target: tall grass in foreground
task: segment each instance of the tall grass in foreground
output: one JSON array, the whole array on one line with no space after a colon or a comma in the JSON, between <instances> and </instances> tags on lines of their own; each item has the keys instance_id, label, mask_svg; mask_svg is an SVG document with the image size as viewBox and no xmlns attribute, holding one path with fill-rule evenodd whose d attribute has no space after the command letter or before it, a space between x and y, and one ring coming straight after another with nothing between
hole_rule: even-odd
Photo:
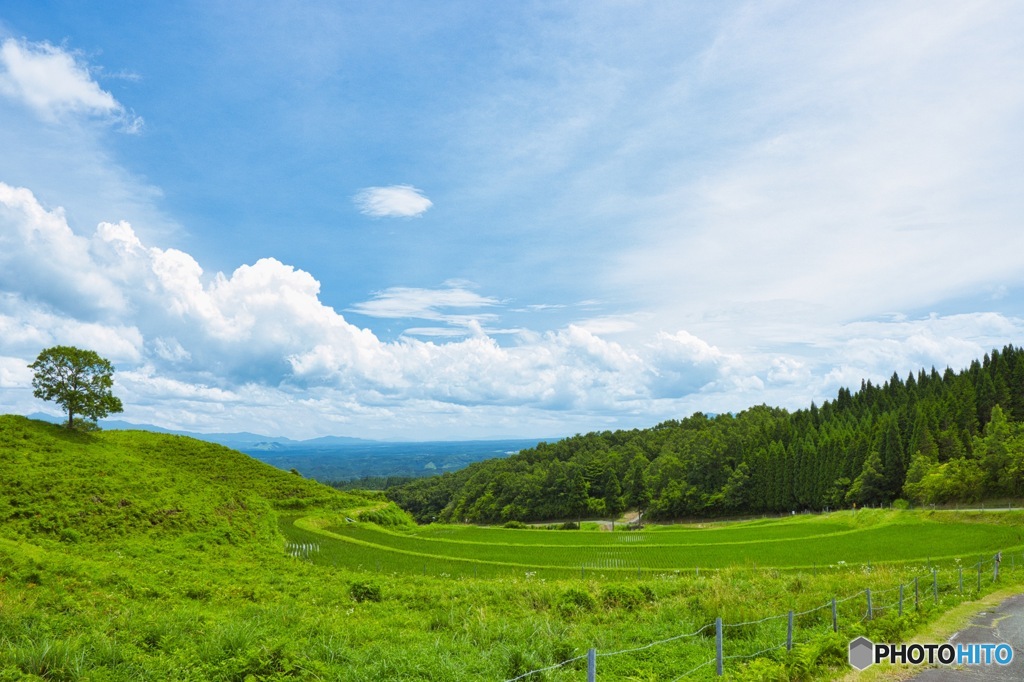
<instances>
[{"instance_id":1,"label":"tall grass in foreground","mask_svg":"<svg viewBox=\"0 0 1024 682\"><path fill-rule=\"evenodd\" d=\"M935 604L927 561L897 565L838 565L788 570L733 567L714 571L620 575L595 572L584 577L547 578L534 572L486 578L347 570L284 554L284 548L218 545L198 551L187 544L153 546L143 540L90 547L43 546L16 559L0 557L0 681L34 677L52 680L288 680L504 680L584 654L591 646L599 650L599 680L670 680L713 659L715 617L725 620L726 673L733 679L809 679L845 665L845 643L862 632L877 640L899 640L953 604L979 594L974 567L964 565L964 595L960 595L956 563L936 565L940 597ZM555 681L580 679L582 661L526 679ZM1004 555L1002 585L1024 578L1024 563ZM794 652L783 649L789 609L797 613ZM831 597L838 597L839 635L831 634ZM982 573L981 595L994 588L989 563ZM905 611L900 617L895 604L899 584L905 584ZM866 619L866 589L872 589L874 618ZM695 672L695 679L714 677L712 664ZM697 631L701 634L648 647L652 643ZM920 601L915 609L911 585L917 576Z\"/></svg>"},{"instance_id":2,"label":"tall grass in foreground","mask_svg":"<svg viewBox=\"0 0 1024 682\"><path fill-rule=\"evenodd\" d=\"M56 680L269 679L502 680L578 656L593 646L603 653L632 649L705 628L720 616L727 623L725 656L738 658L771 648L759 658L726 660L726 671L740 680L762 674L805 676L828 665L851 637L864 632L877 639L897 640L959 599L955 566L939 568L939 605L933 604L927 562L909 566L840 566L811 570L732 568L700 573L666 573L626 579L594 573L593 577L546 579L536 574L483 578L354 572L283 555L283 548L261 552L223 546L195 553L139 544L107 546L108 561L66 553L47 552L0 570L0 680L22 679L25 674ZM600 679L668 680L713 658L712 629L699 636L599 659ZM797 618L796 649L791 655L777 648L784 640L785 613L809 611ZM530 679L579 680L578 663ZM831 609L821 609L835 595L839 602L840 637L831 636ZM967 566L964 584L967 599L977 591L977 573ZM893 608L899 583L907 585L904 617ZM1010 571L1004 554L1003 583L1024 577L1024 570ZM866 620L866 588L873 590L875 620ZM913 608L911 582L919 577L920 610ZM984 566L981 594L993 588L989 565ZM697 672L707 677L711 666Z\"/></svg>"}]
</instances>

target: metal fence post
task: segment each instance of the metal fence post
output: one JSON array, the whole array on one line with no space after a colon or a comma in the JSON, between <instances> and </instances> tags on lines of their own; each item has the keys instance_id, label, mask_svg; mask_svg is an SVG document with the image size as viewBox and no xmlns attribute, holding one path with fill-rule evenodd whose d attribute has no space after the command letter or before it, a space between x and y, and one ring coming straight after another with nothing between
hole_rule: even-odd
<instances>
[{"instance_id":1,"label":"metal fence post","mask_svg":"<svg viewBox=\"0 0 1024 682\"><path fill-rule=\"evenodd\" d=\"M867 619L872 621L873 617L872 604L871 596L871 592L870 588L866 588L867 608Z\"/></svg>"},{"instance_id":2,"label":"metal fence post","mask_svg":"<svg viewBox=\"0 0 1024 682\"><path fill-rule=\"evenodd\" d=\"M899 604L898 615L902 617L903 613L904 593L904 585L901 583L899 586Z\"/></svg>"},{"instance_id":3,"label":"metal fence post","mask_svg":"<svg viewBox=\"0 0 1024 682\"><path fill-rule=\"evenodd\" d=\"M981 586L982 563L983 562L979 561L977 565L978 569L977 580L977 590L980 594Z\"/></svg>"},{"instance_id":4,"label":"metal fence post","mask_svg":"<svg viewBox=\"0 0 1024 682\"><path fill-rule=\"evenodd\" d=\"M788 615L787 641L786 645L787 651L791 651L793 646L794 622L794 614L793 610L789 610Z\"/></svg>"},{"instance_id":5,"label":"metal fence post","mask_svg":"<svg viewBox=\"0 0 1024 682\"><path fill-rule=\"evenodd\" d=\"M937 569L933 569L932 574L933 572L933 591L934 603L938 605L938 596L937 573Z\"/></svg>"},{"instance_id":6,"label":"metal fence post","mask_svg":"<svg viewBox=\"0 0 1024 682\"><path fill-rule=\"evenodd\" d=\"M835 597L833 597L831 602L832 612L832 622L833 632L838 633L837 603Z\"/></svg>"},{"instance_id":7,"label":"metal fence post","mask_svg":"<svg viewBox=\"0 0 1024 682\"><path fill-rule=\"evenodd\" d=\"M587 656L587 664L588 668L587 677L587 682L596 682L596 648L589 648Z\"/></svg>"},{"instance_id":8,"label":"metal fence post","mask_svg":"<svg viewBox=\"0 0 1024 682\"><path fill-rule=\"evenodd\" d=\"M718 676L723 676L723 638L722 621L719 616L716 620L716 672Z\"/></svg>"},{"instance_id":9,"label":"metal fence post","mask_svg":"<svg viewBox=\"0 0 1024 682\"><path fill-rule=\"evenodd\" d=\"M963 570L962 566L958 566L958 582L959 592L962 596L963 592Z\"/></svg>"},{"instance_id":10,"label":"metal fence post","mask_svg":"<svg viewBox=\"0 0 1024 682\"><path fill-rule=\"evenodd\" d=\"M919 593L919 577L915 576L914 580L915 594L915 610L919 610L919 604L920 600Z\"/></svg>"}]
</instances>

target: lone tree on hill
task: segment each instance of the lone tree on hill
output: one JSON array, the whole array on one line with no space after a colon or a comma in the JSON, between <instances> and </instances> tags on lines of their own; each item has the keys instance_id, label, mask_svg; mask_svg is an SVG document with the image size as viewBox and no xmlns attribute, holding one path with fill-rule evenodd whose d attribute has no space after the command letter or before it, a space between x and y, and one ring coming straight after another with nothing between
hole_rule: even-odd
<instances>
[{"instance_id":1,"label":"lone tree on hill","mask_svg":"<svg viewBox=\"0 0 1024 682\"><path fill-rule=\"evenodd\" d=\"M33 385L35 397L45 400L52 400L65 409L68 415L67 428L74 428L74 416L79 415L95 420L123 411L122 401L112 394L112 376L114 369L110 362L93 351L69 346L55 346L42 351L34 363L28 366L34 371Z\"/></svg>"}]
</instances>

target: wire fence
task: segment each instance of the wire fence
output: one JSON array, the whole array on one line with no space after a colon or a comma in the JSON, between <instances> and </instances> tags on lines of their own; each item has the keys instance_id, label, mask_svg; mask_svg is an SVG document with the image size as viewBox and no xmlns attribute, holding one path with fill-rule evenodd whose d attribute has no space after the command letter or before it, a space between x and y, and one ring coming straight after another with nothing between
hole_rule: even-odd
<instances>
[{"instance_id":1,"label":"wire fence","mask_svg":"<svg viewBox=\"0 0 1024 682\"><path fill-rule=\"evenodd\" d=\"M872 621L888 612L896 611L900 615L909 610L919 610L924 602L939 604L940 595L979 595L983 586L998 582L1003 554L998 551L991 559L981 560L967 567L960 565L944 572L940 582L938 567L931 567L928 572L913 576L909 581L881 590L866 588L840 598L835 597L820 605L803 611L772 615L756 620L723 624L721 617L694 631L669 637L642 645L613 651L598 652L594 647L585 653L552 665L523 673L505 682L533 681L535 676L587 659L587 682L596 681L598 659L632 654L671 643L704 638L707 631L715 628L715 655L674 678L673 682L691 677L713 665L717 676L723 675L726 661L748 661L782 650L791 651L795 645L809 641L816 632L820 632L820 620L812 625L807 618L823 611L830 610L832 632L839 633L850 624ZM761 636L754 640L755 644L768 644L753 652L737 651L747 640L741 637L727 638L726 633L733 629L748 630L785 620L785 627L769 636L769 643ZM1007 554L1011 570L1016 570L1017 555ZM733 651L726 656L727 644L733 647Z\"/></svg>"}]
</instances>

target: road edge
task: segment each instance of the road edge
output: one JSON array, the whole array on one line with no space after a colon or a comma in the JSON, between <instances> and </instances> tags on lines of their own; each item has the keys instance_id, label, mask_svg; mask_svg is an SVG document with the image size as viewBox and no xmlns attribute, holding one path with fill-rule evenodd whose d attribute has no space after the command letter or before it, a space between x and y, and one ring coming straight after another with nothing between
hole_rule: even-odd
<instances>
[{"instance_id":1,"label":"road edge","mask_svg":"<svg viewBox=\"0 0 1024 682\"><path fill-rule=\"evenodd\" d=\"M981 612L999 605L1005 600L1024 592L1024 588L1019 581L976 600L963 602L948 611L936 620L914 634L907 642L928 643L940 643L945 642L956 633L964 629ZM851 670L832 679L838 682L893 682L906 680L926 669L927 666L901 665L883 664L872 666L863 671Z\"/></svg>"}]
</instances>

